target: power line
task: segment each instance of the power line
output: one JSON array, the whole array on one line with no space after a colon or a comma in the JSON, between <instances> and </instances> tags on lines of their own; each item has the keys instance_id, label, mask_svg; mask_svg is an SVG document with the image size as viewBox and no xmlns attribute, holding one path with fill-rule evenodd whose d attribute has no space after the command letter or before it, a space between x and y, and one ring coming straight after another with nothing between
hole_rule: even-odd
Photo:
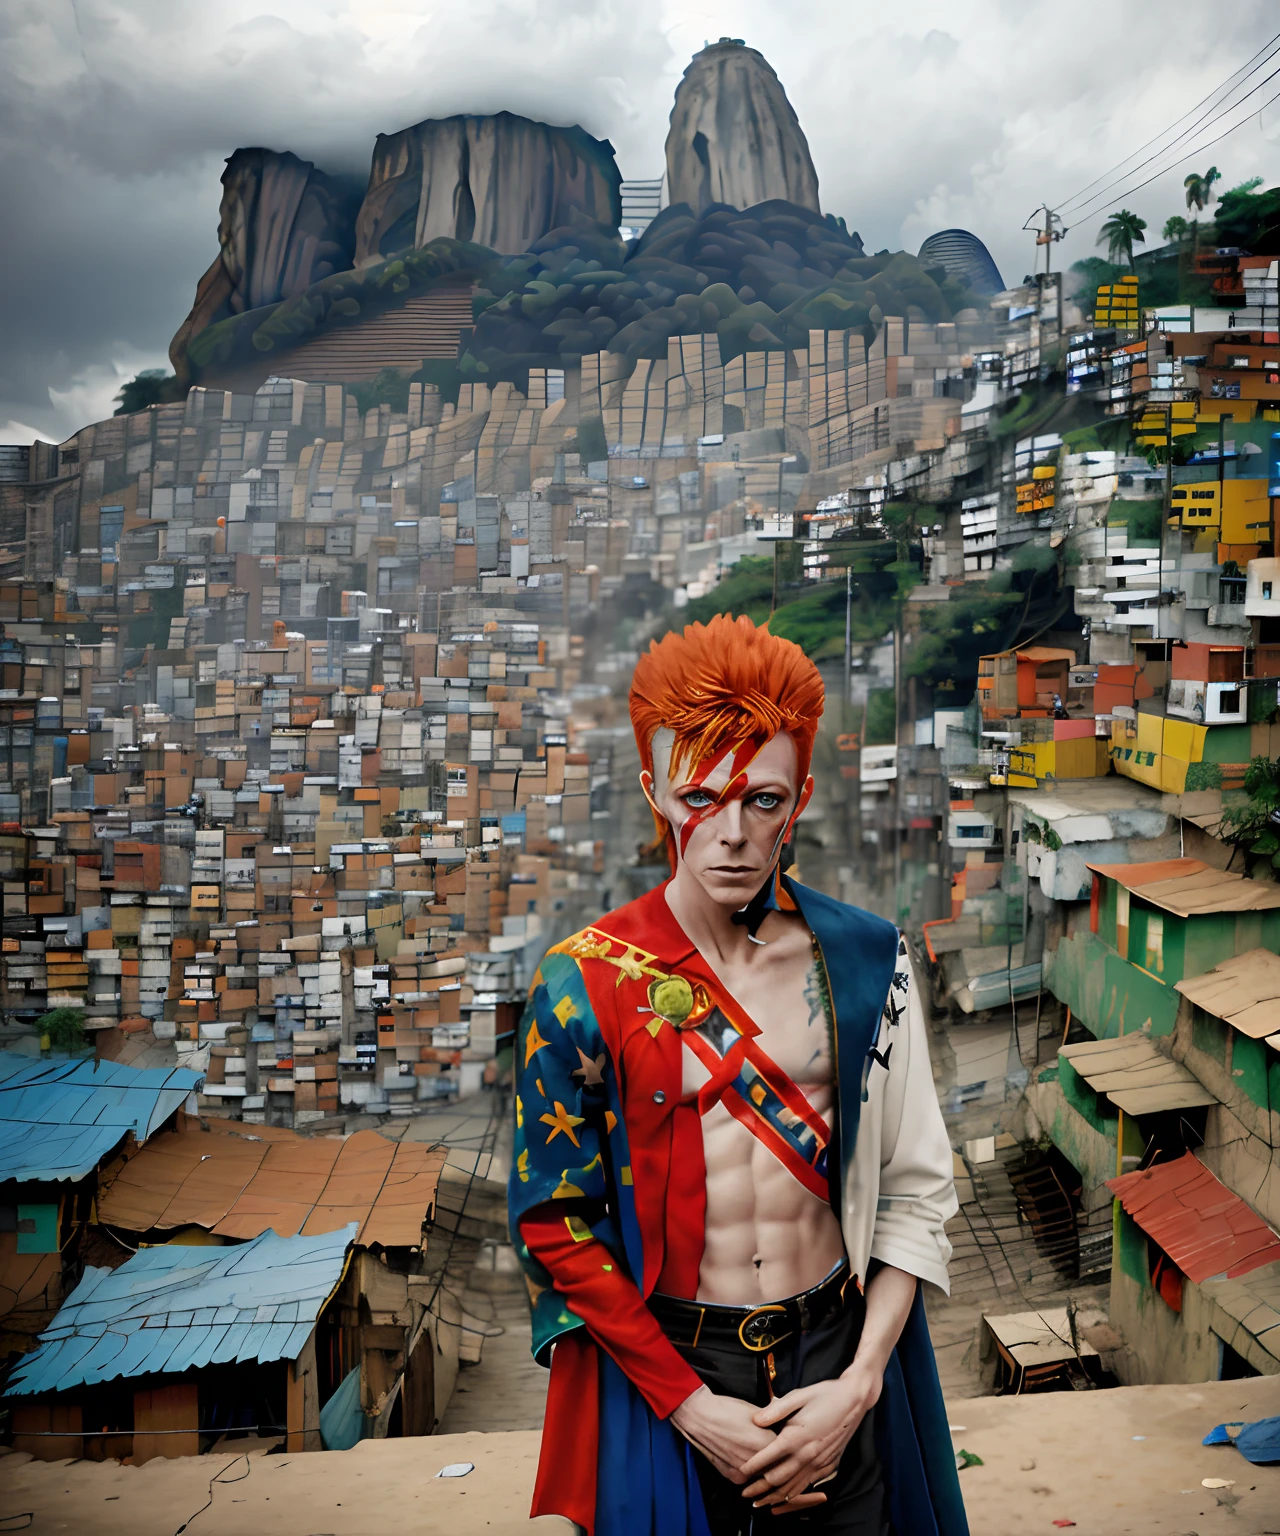
<instances>
[{"instance_id":1,"label":"power line","mask_svg":"<svg viewBox=\"0 0 1280 1536\"><path fill-rule=\"evenodd\" d=\"M1162 139L1194 112L1207 104L1236 81L1236 76L1253 72L1263 54L1280 42L1280 34L1277 34L1250 59L1219 85L1166 128L1070 196L1058 206L1065 207L1074 203L1106 176L1110 175L1136 156Z\"/></svg>"},{"instance_id":2,"label":"power line","mask_svg":"<svg viewBox=\"0 0 1280 1536\"><path fill-rule=\"evenodd\" d=\"M1208 118L1208 126L1214 126L1277 76L1280 72L1278 68L1260 80L1243 96L1216 112L1205 113L1167 145L1141 161L1129 171L1109 183L1074 210L1077 218L1081 217L1091 205L1104 197L1115 187L1122 184L1144 167L1176 150L1174 157L1157 175L1175 167L1179 162L1201 152L1206 145L1194 150L1178 149L1179 144ZM1234 127L1239 127L1255 114L1251 111ZM1131 189L1119 195L1123 198L1131 195Z\"/></svg>"},{"instance_id":3,"label":"power line","mask_svg":"<svg viewBox=\"0 0 1280 1536\"><path fill-rule=\"evenodd\" d=\"M1185 160L1200 154L1205 150L1220 142L1248 122L1255 114L1251 111L1247 116L1211 139L1180 156L1179 159ZM1158 170L1141 182L1125 191L1122 198L1126 199L1161 177L1178 164L1178 159ZM1259 108L1259 112L1280 99L1279 91Z\"/></svg>"}]
</instances>

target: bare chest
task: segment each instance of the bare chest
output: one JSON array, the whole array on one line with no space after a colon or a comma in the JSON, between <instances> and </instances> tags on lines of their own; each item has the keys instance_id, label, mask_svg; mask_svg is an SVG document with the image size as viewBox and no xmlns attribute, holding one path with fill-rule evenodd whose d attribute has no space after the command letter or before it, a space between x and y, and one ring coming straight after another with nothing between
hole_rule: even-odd
<instances>
[{"instance_id":1,"label":"bare chest","mask_svg":"<svg viewBox=\"0 0 1280 1536\"><path fill-rule=\"evenodd\" d=\"M833 1075L828 1022L818 965L807 943L746 972L725 972L720 975L730 996L741 1003L761 1032L754 1043L808 1098L821 1114L830 1104ZM683 1092L687 1096L697 1093L709 1077L705 1051L697 1052L687 1046L683 1055ZM722 1057L739 1037L727 1019L718 1012L705 1022L702 1035ZM729 1001L725 1011L732 1016L733 1004Z\"/></svg>"}]
</instances>

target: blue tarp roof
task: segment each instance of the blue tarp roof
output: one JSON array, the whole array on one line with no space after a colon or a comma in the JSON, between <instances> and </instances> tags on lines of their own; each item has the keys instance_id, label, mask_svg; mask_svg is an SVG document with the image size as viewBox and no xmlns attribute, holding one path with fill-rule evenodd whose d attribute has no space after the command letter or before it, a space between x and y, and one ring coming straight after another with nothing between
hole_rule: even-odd
<instances>
[{"instance_id":1,"label":"blue tarp roof","mask_svg":"<svg viewBox=\"0 0 1280 1536\"><path fill-rule=\"evenodd\" d=\"M347 1250L359 1228L352 1223L337 1231L313 1237L280 1238L270 1231L244 1245L220 1248L167 1245L141 1250L116 1270L90 1268L40 1338L38 1348L16 1365L6 1396L42 1394L115 1379L186 1370L216 1363L297 1359L342 1275Z\"/></svg>"},{"instance_id":2,"label":"blue tarp roof","mask_svg":"<svg viewBox=\"0 0 1280 1536\"><path fill-rule=\"evenodd\" d=\"M101 1060L44 1061L0 1051L0 1180L53 1181L82 1178L131 1131L140 1143L158 1129L203 1079L201 1074L185 1069L137 1069Z\"/></svg>"}]
</instances>

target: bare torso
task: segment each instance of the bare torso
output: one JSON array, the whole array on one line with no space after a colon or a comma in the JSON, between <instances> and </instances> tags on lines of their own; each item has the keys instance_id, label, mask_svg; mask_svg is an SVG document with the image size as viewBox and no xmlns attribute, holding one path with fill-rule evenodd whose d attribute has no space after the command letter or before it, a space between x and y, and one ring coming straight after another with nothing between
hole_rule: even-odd
<instances>
[{"instance_id":1,"label":"bare torso","mask_svg":"<svg viewBox=\"0 0 1280 1536\"><path fill-rule=\"evenodd\" d=\"M819 1283L845 1256L842 1235L831 1206L804 1188L771 1152L719 1104L702 1118L707 1194L704 1253L699 1274L698 1300L725 1305L750 1305L796 1295ZM709 961L732 997L740 1000L762 1032L758 1042L766 1054L787 1074L829 1126L832 1121L835 1092L827 1024L810 932L797 915L772 912L758 930L764 946L752 945L740 960ZM708 1073L688 1047L684 1054L683 1093L691 1097L706 1080Z\"/></svg>"}]
</instances>

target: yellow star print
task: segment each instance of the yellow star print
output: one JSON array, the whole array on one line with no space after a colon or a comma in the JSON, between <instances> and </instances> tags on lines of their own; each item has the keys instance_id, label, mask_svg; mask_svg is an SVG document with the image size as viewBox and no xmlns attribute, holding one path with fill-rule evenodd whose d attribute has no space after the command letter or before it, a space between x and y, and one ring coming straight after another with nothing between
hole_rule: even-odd
<instances>
[{"instance_id":1,"label":"yellow star print","mask_svg":"<svg viewBox=\"0 0 1280 1536\"><path fill-rule=\"evenodd\" d=\"M532 1021L526 1040L526 1047L525 1066L527 1067L537 1051L549 1043L540 1035L536 1018Z\"/></svg>"},{"instance_id":2,"label":"yellow star print","mask_svg":"<svg viewBox=\"0 0 1280 1536\"><path fill-rule=\"evenodd\" d=\"M576 1148L581 1146L573 1128L584 1123L583 1118L571 1115L559 1101L554 1101L554 1114L545 1114L539 1117L541 1123L545 1123L552 1127L547 1136L547 1144L554 1140L557 1134L564 1133Z\"/></svg>"}]
</instances>

